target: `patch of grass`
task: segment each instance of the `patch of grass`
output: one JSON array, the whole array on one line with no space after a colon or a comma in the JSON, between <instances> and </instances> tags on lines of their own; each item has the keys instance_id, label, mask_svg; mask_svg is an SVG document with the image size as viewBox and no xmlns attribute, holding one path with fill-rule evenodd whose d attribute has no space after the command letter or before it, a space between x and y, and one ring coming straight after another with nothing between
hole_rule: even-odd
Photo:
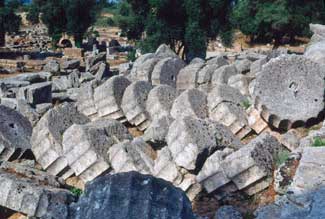
<instances>
[{"instance_id":1,"label":"patch of grass","mask_svg":"<svg viewBox=\"0 0 325 219\"><path fill-rule=\"evenodd\" d=\"M251 104L249 100L245 100L247 101L243 101L241 104L243 108L244 106L245 111L246 110L251 106Z\"/></svg>"},{"instance_id":2,"label":"patch of grass","mask_svg":"<svg viewBox=\"0 0 325 219\"><path fill-rule=\"evenodd\" d=\"M288 150L283 150L279 152L278 153L275 158L275 163L276 167L278 167L287 161L289 157L290 153Z\"/></svg>"},{"instance_id":3,"label":"patch of grass","mask_svg":"<svg viewBox=\"0 0 325 219\"><path fill-rule=\"evenodd\" d=\"M325 139L323 139L319 137L315 137L313 140L313 142L312 146L315 147L324 147L325 145Z\"/></svg>"},{"instance_id":4,"label":"patch of grass","mask_svg":"<svg viewBox=\"0 0 325 219\"><path fill-rule=\"evenodd\" d=\"M73 188L70 189L70 192L74 194L75 196L80 197L82 195L83 191L81 189L73 187Z\"/></svg>"}]
</instances>

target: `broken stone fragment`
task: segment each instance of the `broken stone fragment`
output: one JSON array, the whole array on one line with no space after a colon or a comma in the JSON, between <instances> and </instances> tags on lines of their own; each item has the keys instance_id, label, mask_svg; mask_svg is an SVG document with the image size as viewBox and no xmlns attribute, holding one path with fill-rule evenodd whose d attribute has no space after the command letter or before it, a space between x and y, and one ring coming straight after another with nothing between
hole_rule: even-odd
<instances>
[{"instance_id":1,"label":"broken stone fragment","mask_svg":"<svg viewBox=\"0 0 325 219\"><path fill-rule=\"evenodd\" d=\"M122 99L121 107L123 111L125 116L129 122L129 123L138 127L141 131L145 130L148 126L150 122L150 118L149 114L146 110L146 101L149 93L152 88L152 86L149 82L141 81L137 81L135 82L134 82L126 88Z\"/></svg>"},{"instance_id":2,"label":"broken stone fragment","mask_svg":"<svg viewBox=\"0 0 325 219\"><path fill-rule=\"evenodd\" d=\"M7 107L0 105L0 161L7 160L13 160L18 158L27 150L31 149L30 139L32 134L32 127L30 122L22 115L16 111Z\"/></svg>"},{"instance_id":3,"label":"broken stone fragment","mask_svg":"<svg viewBox=\"0 0 325 219\"><path fill-rule=\"evenodd\" d=\"M124 118L124 114L121 108L122 99L126 88L130 85L131 82L126 78L122 76L113 76L100 86L95 89L94 93L94 97L95 105L97 109L98 113L98 116L102 118L107 118L116 119L120 120Z\"/></svg>"},{"instance_id":4,"label":"broken stone fragment","mask_svg":"<svg viewBox=\"0 0 325 219\"><path fill-rule=\"evenodd\" d=\"M62 142L63 137L62 136L65 131L74 124L84 124L90 121L85 115L78 112L74 104L69 103L65 103L49 110L40 120L34 128L32 138L31 137L32 150L37 162L41 165L44 170L51 174L61 176L65 179L74 173L68 167L68 163L64 156Z\"/></svg>"},{"instance_id":5,"label":"broken stone fragment","mask_svg":"<svg viewBox=\"0 0 325 219\"><path fill-rule=\"evenodd\" d=\"M158 117L154 117L151 121L150 125L149 126L145 131L144 135L141 137L143 137L145 141L150 141L158 143L165 142L166 142L166 137L170 126L174 120L171 116L162 116Z\"/></svg>"},{"instance_id":6,"label":"broken stone fragment","mask_svg":"<svg viewBox=\"0 0 325 219\"><path fill-rule=\"evenodd\" d=\"M176 86L178 90L183 90L195 88L197 87L197 76L199 71L204 67L205 63L203 63L199 62L199 63L190 64L186 66L182 69L180 71L178 74L177 79Z\"/></svg>"},{"instance_id":7,"label":"broken stone fragment","mask_svg":"<svg viewBox=\"0 0 325 219\"><path fill-rule=\"evenodd\" d=\"M181 118L177 118L171 125L168 132L166 139L170 150L174 160L177 165L183 167L188 170L194 170L198 167L202 165L208 156L215 150L220 147L229 146L226 144L231 144L233 145L237 142L235 137L231 139L222 138L226 136L226 135L220 133L227 133L224 130L220 131L217 129L227 129L224 127L217 123L210 120L204 120L191 117L185 117ZM232 135L231 133L227 135Z\"/></svg>"},{"instance_id":8,"label":"broken stone fragment","mask_svg":"<svg viewBox=\"0 0 325 219\"><path fill-rule=\"evenodd\" d=\"M157 118L165 116L170 116L170 111L175 100L177 96L177 92L176 89L168 85L159 85L155 87L149 92L148 97L146 103L146 110L149 112L151 119Z\"/></svg>"},{"instance_id":9,"label":"broken stone fragment","mask_svg":"<svg viewBox=\"0 0 325 219\"><path fill-rule=\"evenodd\" d=\"M286 130L294 126L305 124L312 120L317 118L324 108L324 104L323 100L324 96L324 77L320 65L302 56L292 55L288 55L284 56L281 56L268 62L263 68L261 73L257 76L254 90L255 106L261 113L262 117L272 126ZM273 79L277 77L277 81Z\"/></svg>"},{"instance_id":10,"label":"broken stone fragment","mask_svg":"<svg viewBox=\"0 0 325 219\"><path fill-rule=\"evenodd\" d=\"M178 75L180 71L185 65L184 61L177 57L178 58L173 58L169 57L161 60L156 64L152 72L151 81L153 85L159 85L164 84L169 85L176 88L176 81L178 77Z\"/></svg>"},{"instance_id":11,"label":"broken stone fragment","mask_svg":"<svg viewBox=\"0 0 325 219\"><path fill-rule=\"evenodd\" d=\"M230 128L230 130L240 138L244 138L251 130L248 124L248 119L247 121L248 116L244 108L244 105L249 103L248 99L244 96L236 89L224 84L217 84L213 90L208 94L207 103L209 114L209 118L222 124Z\"/></svg>"},{"instance_id":12,"label":"broken stone fragment","mask_svg":"<svg viewBox=\"0 0 325 219\"><path fill-rule=\"evenodd\" d=\"M219 68L218 67L212 75L211 82L211 89L213 89L215 85L220 84L227 84L230 77L235 75L239 73L234 65L224 65Z\"/></svg>"},{"instance_id":13,"label":"broken stone fragment","mask_svg":"<svg viewBox=\"0 0 325 219\"><path fill-rule=\"evenodd\" d=\"M98 116L97 114L97 110L95 105L94 96L94 87L92 83L90 82L82 84L82 85L78 90L78 97L76 105L77 105L78 111L82 113L88 117L92 119L94 119Z\"/></svg>"},{"instance_id":14,"label":"broken stone fragment","mask_svg":"<svg viewBox=\"0 0 325 219\"><path fill-rule=\"evenodd\" d=\"M78 60L71 60L67 61L64 61L61 65L61 69L66 70L71 70L79 68L80 64L80 61Z\"/></svg>"},{"instance_id":15,"label":"broken stone fragment","mask_svg":"<svg viewBox=\"0 0 325 219\"><path fill-rule=\"evenodd\" d=\"M0 168L0 206L2 206L27 215L31 217L44 218L60 218L65 219L68 215L68 205L76 198L67 190L60 188L62 182L59 182L56 178L38 170L17 164L2 162Z\"/></svg>"},{"instance_id":16,"label":"broken stone fragment","mask_svg":"<svg viewBox=\"0 0 325 219\"><path fill-rule=\"evenodd\" d=\"M41 83L38 83L34 84L24 87L20 88L19 90L17 99L21 99L25 100L29 103L33 105L44 103L51 103L52 101L52 83L50 82L45 82Z\"/></svg>"},{"instance_id":17,"label":"broken stone fragment","mask_svg":"<svg viewBox=\"0 0 325 219\"><path fill-rule=\"evenodd\" d=\"M149 175L144 175L134 172L122 173L112 175L107 175L99 177L87 185L85 192L81 197L77 203L70 205L70 212L69 219L89 219L106 217L112 219L151 219L155 218L164 219L172 218L183 219L196 219L192 211L190 202L182 190L175 187L170 183Z\"/></svg>"},{"instance_id":18,"label":"broken stone fragment","mask_svg":"<svg viewBox=\"0 0 325 219\"><path fill-rule=\"evenodd\" d=\"M207 118L208 114L207 107L207 97L205 93L197 89L188 89L182 93L176 98L174 102L171 110L171 114L174 119L189 116L202 119Z\"/></svg>"},{"instance_id":19,"label":"broken stone fragment","mask_svg":"<svg viewBox=\"0 0 325 219\"><path fill-rule=\"evenodd\" d=\"M112 167L115 173L134 171L139 172L143 174L152 174L153 170L154 163L153 156L155 153L150 145L149 145L140 138L138 138L131 141L127 141L113 145L109 150L108 155L109 153L109 160Z\"/></svg>"},{"instance_id":20,"label":"broken stone fragment","mask_svg":"<svg viewBox=\"0 0 325 219\"><path fill-rule=\"evenodd\" d=\"M133 139L124 125L117 121L112 119L106 119L84 124L74 124L64 132L62 141L64 157L67 161L69 166L73 169L74 173L78 176L85 182L90 181L110 168L108 151L115 144L128 139Z\"/></svg>"}]
</instances>

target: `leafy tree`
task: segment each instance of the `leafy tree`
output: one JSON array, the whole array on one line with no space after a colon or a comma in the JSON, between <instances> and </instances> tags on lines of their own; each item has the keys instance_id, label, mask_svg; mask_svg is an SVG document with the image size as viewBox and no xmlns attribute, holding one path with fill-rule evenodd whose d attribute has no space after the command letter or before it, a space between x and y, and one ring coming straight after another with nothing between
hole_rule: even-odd
<instances>
[{"instance_id":1,"label":"leafy tree","mask_svg":"<svg viewBox=\"0 0 325 219\"><path fill-rule=\"evenodd\" d=\"M275 45L278 45L283 37L289 37L293 41L296 36L305 36L309 34L309 23L314 22L319 22L324 21L324 17L325 9L323 0L239 0L233 10L232 19L233 23L245 34L250 36L252 41L270 42L274 40Z\"/></svg>"},{"instance_id":2,"label":"leafy tree","mask_svg":"<svg viewBox=\"0 0 325 219\"><path fill-rule=\"evenodd\" d=\"M204 58L206 54L206 50L208 41L217 37L220 34L229 45L231 41L231 25L229 18L232 3L228 0L123 0L120 5L120 12L121 16L118 19L118 23L124 34L130 39L141 41L139 45L144 52L152 52L162 43L168 44L177 54L182 54L183 58L189 61L196 57L200 57ZM219 33L227 32L227 34L221 34Z\"/></svg>"},{"instance_id":3,"label":"leafy tree","mask_svg":"<svg viewBox=\"0 0 325 219\"><path fill-rule=\"evenodd\" d=\"M42 15L41 19L48 28L48 31L55 45L63 33L67 33L73 36L76 42L77 47L81 45L83 37L89 27L94 23L95 19L95 8L96 0L57 0L53 1L51 0L47 0L41 8Z\"/></svg>"},{"instance_id":4,"label":"leafy tree","mask_svg":"<svg viewBox=\"0 0 325 219\"><path fill-rule=\"evenodd\" d=\"M15 9L14 4L8 3L6 5L4 0L0 0L0 45L4 45L5 39L5 33L11 33L18 32L21 22L21 17L15 14Z\"/></svg>"},{"instance_id":5,"label":"leafy tree","mask_svg":"<svg viewBox=\"0 0 325 219\"><path fill-rule=\"evenodd\" d=\"M75 41L77 46L80 47L82 42L83 37L87 30L95 21L95 12L94 7L96 3L96 0L68 0L68 3L66 7L66 16L67 22L66 27L67 33L73 36L74 36Z\"/></svg>"}]
</instances>

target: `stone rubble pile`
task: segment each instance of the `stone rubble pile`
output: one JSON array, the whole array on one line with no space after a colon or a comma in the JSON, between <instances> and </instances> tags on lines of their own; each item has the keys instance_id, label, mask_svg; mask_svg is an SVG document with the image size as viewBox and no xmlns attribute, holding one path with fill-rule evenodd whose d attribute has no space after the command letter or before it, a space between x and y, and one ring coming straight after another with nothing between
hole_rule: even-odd
<instances>
[{"instance_id":1,"label":"stone rubble pile","mask_svg":"<svg viewBox=\"0 0 325 219\"><path fill-rule=\"evenodd\" d=\"M155 53L143 55L136 60L128 73L112 76L105 61L105 53L100 53L86 58L86 72L81 72L80 61L70 60L63 63L52 61L45 66L44 72L23 74L0 80L0 184L1 206L32 216L41 217L48 214L64 219L104 217L115 218L195 218L185 194L192 201L205 192L222 200L226 194L242 194L253 196L273 187L275 192L281 196L279 200L291 199L290 192L299 198L312 190L322 189L323 183L324 152L322 147L316 148L311 146L325 142L325 128L302 135L294 128L303 127L321 122L324 109L324 77L322 63L312 58L307 51L305 55L289 55L281 50L263 54L249 51L235 55L225 53L208 60L195 59L187 65L166 45L161 45ZM42 183L44 171L35 177L29 177L30 170L20 167L4 167L4 165L15 165L4 161L14 161L23 157L26 151L33 154L33 158L47 174L66 180L74 176L87 184L85 194L76 202L72 204L73 196L60 184ZM257 211L261 218L268 214L272 215L267 209L277 208L277 212L290 215L297 204L291 203L287 211L283 205L273 205ZM322 27L311 25L316 38L322 40ZM279 164L285 153L292 152L286 162ZM22 200L28 200L34 192L34 201L25 206ZM26 188L26 192L19 193L21 184ZM36 200L48 200L44 206ZM122 201L129 210L120 207ZM229 209L230 214L239 215ZM316 196L312 192L314 200L318 200ZM158 180L154 176L169 182Z\"/></svg>"}]
</instances>

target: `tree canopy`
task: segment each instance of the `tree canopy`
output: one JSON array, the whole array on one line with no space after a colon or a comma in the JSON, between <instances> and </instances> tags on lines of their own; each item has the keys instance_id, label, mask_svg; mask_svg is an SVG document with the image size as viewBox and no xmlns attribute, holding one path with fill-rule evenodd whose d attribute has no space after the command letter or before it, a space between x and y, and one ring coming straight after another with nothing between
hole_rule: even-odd
<instances>
[{"instance_id":1,"label":"tree canopy","mask_svg":"<svg viewBox=\"0 0 325 219\"><path fill-rule=\"evenodd\" d=\"M41 18L45 25L47 26L49 35L52 37L55 45L63 33L66 33L74 37L77 46L81 45L83 37L89 27L94 23L95 19L95 10L96 0L34 0L31 5L29 10L28 19L33 23L37 23L39 22L38 18L40 13L42 14Z\"/></svg>"},{"instance_id":2,"label":"tree canopy","mask_svg":"<svg viewBox=\"0 0 325 219\"><path fill-rule=\"evenodd\" d=\"M245 34L251 36L251 39L266 42L270 42L274 39L275 44L278 45L283 37L287 37L294 41L294 36L305 36L309 34L309 23L314 22L320 23L324 22L324 17L325 9L323 0L238 0L236 5L233 10L232 21L236 27L237 27Z\"/></svg>"},{"instance_id":3,"label":"tree canopy","mask_svg":"<svg viewBox=\"0 0 325 219\"><path fill-rule=\"evenodd\" d=\"M196 57L204 58L206 54L207 42L220 34L228 45L231 41L231 27L229 18L232 3L228 0L123 0L120 5L120 15L118 18L118 22L124 34L130 39L139 41L141 38L140 46L144 52L153 52L161 43L166 43L179 54L182 53L184 57L189 61Z\"/></svg>"},{"instance_id":4,"label":"tree canopy","mask_svg":"<svg viewBox=\"0 0 325 219\"><path fill-rule=\"evenodd\" d=\"M2 44L4 43L4 39L5 33L11 33L18 32L21 22L21 17L15 14L15 10L16 8L14 3L16 3L16 1L12 1L6 2L6 5L4 0L0 0L0 44Z\"/></svg>"}]
</instances>

